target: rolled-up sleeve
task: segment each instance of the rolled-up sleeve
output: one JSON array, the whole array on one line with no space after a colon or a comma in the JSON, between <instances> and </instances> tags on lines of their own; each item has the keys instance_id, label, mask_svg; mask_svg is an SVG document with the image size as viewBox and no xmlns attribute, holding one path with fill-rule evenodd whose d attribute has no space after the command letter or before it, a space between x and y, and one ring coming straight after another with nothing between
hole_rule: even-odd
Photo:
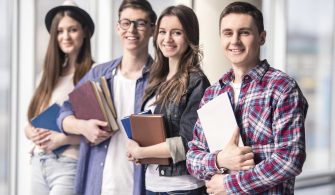
<instances>
[{"instance_id":1,"label":"rolled-up sleeve","mask_svg":"<svg viewBox=\"0 0 335 195\"><path fill-rule=\"evenodd\" d=\"M68 134L64 131L62 123L65 118L71 115L75 115L74 114L72 110L72 107L69 101L68 100L64 102L62 107L61 107L59 115L57 119L57 124L60 130L65 134Z\"/></svg>"},{"instance_id":2,"label":"rolled-up sleeve","mask_svg":"<svg viewBox=\"0 0 335 195\"><path fill-rule=\"evenodd\" d=\"M166 142L168 145L171 157L172 157L173 163L176 163L182 161L186 159L186 155L182 140L180 136L176 137L168 138L167 137Z\"/></svg>"}]
</instances>

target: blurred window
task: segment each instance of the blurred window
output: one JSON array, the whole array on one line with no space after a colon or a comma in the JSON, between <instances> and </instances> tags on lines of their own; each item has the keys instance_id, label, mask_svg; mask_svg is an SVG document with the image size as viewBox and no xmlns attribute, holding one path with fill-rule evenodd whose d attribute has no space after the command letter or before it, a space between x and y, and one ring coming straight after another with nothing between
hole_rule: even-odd
<instances>
[{"instance_id":1,"label":"blurred window","mask_svg":"<svg viewBox=\"0 0 335 195\"><path fill-rule=\"evenodd\" d=\"M335 100L332 96L332 80L335 76L333 71L334 65L334 0L325 0L321 3L313 0L291 0L287 2L288 13L287 22L287 61L286 72L296 79L309 103L309 108L306 121L306 135L307 159L304 165L302 176L324 173L329 173L332 164L331 159L331 154L335 154L331 150L331 141L331 114L332 112L331 107Z\"/></svg>"}]
</instances>

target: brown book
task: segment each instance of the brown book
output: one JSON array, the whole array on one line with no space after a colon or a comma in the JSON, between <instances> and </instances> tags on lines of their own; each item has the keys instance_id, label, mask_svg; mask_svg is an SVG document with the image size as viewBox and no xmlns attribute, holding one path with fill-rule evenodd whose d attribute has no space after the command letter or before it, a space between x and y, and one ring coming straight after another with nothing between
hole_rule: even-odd
<instances>
[{"instance_id":1,"label":"brown book","mask_svg":"<svg viewBox=\"0 0 335 195\"><path fill-rule=\"evenodd\" d=\"M109 124L105 127L103 127L104 130L109 131L115 131L119 129L115 118L110 109L106 99L99 84L93 81L88 81L79 87L73 90L69 95L69 99L71 103L75 116L79 119L89 120L90 119L97 119L103 121L105 121Z\"/></svg>"},{"instance_id":2,"label":"brown book","mask_svg":"<svg viewBox=\"0 0 335 195\"><path fill-rule=\"evenodd\" d=\"M95 91L96 96L99 102L100 107L106 118L108 123L111 128L112 131L115 131L119 129L117 122L116 114L110 95L109 89L102 90L101 83L97 82L93 82L93 86ZM107 93L109 96L109 100L107 100L106 95ZM113 109L113 110L111 109L111 105L112 103ZM109 101L110 103L108 103Z\"/></svg>"},{"instance_id":3,"label":"brown book","mask_svg":"<svg viewBox=\"0 0 335 195\"><path fill-rule=\"evenodd\" d=\"M165 142L166 138L166 133L164 123L163 115L156 114L152 115L148 114L150 115L131 115L130 118L131 127L132 135L132 139L137 142L140 146L144 147L153 145ZM139 163L144 164L152 164L169 165L170 163L170 158L147 158L143 159L140 159Z\"/></svg>"},{"instance_id":4,"label":"brown book","mask_svg":"<svg viewBox=\"0 0 335 195\"><path fill-rule=\"evenodd\" d=\"M114 105L112 98L110 94L110 93L107 81L105 77L103 75L100 79L100 85L106 100L107 100L108 105L115 119L117 118L117 116Z\"/></svg>"}]
</instances>

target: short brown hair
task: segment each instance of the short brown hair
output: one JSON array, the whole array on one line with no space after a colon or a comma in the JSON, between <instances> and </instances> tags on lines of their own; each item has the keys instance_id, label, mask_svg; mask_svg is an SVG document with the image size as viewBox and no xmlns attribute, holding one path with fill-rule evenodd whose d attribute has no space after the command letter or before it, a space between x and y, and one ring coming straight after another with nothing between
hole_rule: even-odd
<instances>
[{"instance_id":1,"label":"short brown hair","mask_svg":"<svg viewBox=\"0 0 335 195\"><path fill-rule=\"evenodd\" d=\"M219 25L220 30L221 28L221 22L222 18L229 14L234 13L246 14L252 16L255 22L259 33L263 32L264 31L264 27L263 18L262 12L253 5L249 3L245 2L233 2L225 7L220 16Z\"/></svg>"},{"instance_id":2,"label":"short brown hair","mask_svg":"<svg viewBox=\"0 0 335 195\"><path fill-rule=\"evenodd\" d=\"M146 0L123 0L119 8L118 13L119 19L122 11L127 8L140 9L148 13L149 17L151 23L155 24L156 22L157 16L153 9L152 8L151 4Z\"/></svg>"}]
</instances>

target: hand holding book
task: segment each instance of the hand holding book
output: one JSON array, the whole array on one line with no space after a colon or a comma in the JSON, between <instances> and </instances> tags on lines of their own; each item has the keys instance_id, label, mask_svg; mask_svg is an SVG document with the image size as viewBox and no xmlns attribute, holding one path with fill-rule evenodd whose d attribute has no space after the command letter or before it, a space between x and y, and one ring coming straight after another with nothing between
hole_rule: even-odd
<instances>
[{"instance_id":1,"label":"hand holding book","mask_svg":"<svg viewBox=\"0 0 335 195\"><path fill-rule=\"evenodd\" d=\"M234 171L238 171L247 170L255 166L255 164L253 158L253 152L251 147L247 146L239 146L240 136L240 130L239 128L235 128L232 135L227 143L223 146L222 145L222 150L218 151L216 162L218 167L220 168L224 168L225 170Z\"/></svg>"},{"instance_id":2,"label":"hand holding book","mask_svg":"<svg viewBox=\"0 0 335 195\"><path fill-rule=\"evenodd\" d=\"M39 136L38 134L39 140L38 144L39 148L48 153L52 151L54 152L52 153L58 154L63 153L58 149L63 148L64 150L68 147L64 147L65 142L64 141L69 139L71 136L69 137L66 135L62 133L58 133L56 132L43 129L38 129L39 131ZM66 146L68 146L67 143Z\"/></svg>"},{"instance_id":3,"label":"hand holding book","mask_svg":"<svg viewBox=\"0 0 335 195\"><path fill-rule=\"evenodd\" d=\"M128 118L130 118L131 133L133 141L129 139L128 146L128 159L133 160L136 155L134 155L136 152L136 148L143 147L148 147L159 144L164 143L166 138L166 134L163 115L155 114L138 114L136 115L132 115ZM151 164L170 165L170 159L168 158L142 158L137 161L142 164Z\"/></svg>"},{"instance_id":4,"label":"hand holding book","mask_svg":"<svg viewBox=\"0 0 335 195\"><path fill-rule=\"evenodd\" d=\"M110 95L108 84L105 78L101 77L99 82L89 81L80 86L74 90L69 94L69 99L71 103L76 118L86 120L95 119L107 122L107 126L101 126L103 130L108 131L116 131L119 129L118 125L116 121L117 118L115 110L112 99Z\"/></svg>"},{"instance_id":5,"label":"hand holding book","mask_svg":"<svg viewBox=\"0 0 335 195\"><path fill-rule=\"evenodd\" d=\"M238 126L235 117L233 109L227 92L219 95L212 100L208 102L199 109L198 110L198 114L207 142L210 152L219 151L217 157L216 162L218 167L223 169L228 169L233 171L246 170L254 166L252 148L247 146L243 146Z\"/></svg>"},{"instance_id":6,"label":"hand holding book","mask_svg":"<svg viewBox=\"0 0 335 195\"><path fill-rule=\"evenodd\" d=\"M52 133L48 131L54 131L58 133L62 133L57 124L56 121L59 113L60 107L59 105L55 103L49 107L37 116L36 117L32 119L31 124L35 127L37 132L36 131L36 135L37 133L36 140L38 137L39 141L35 140L32 141L35 143L48 141L51 140L47 137ZM69 145L64 145L60 147L57 148L52 151L57 155L58 155L64 151L68 146ZM42 143L38 144L36 145L41 145Z\"/></svg>"},{"instance_id":7,"label":"hand holding book","mask_svg":"<svg viewBox=\"0 0 335 195\"><path fill-rule=\"evenodd\" d=\"M92 145L97 145L109 138L116 132L112 131L109 131L101 130L105 127L107 127L107 122L102 121L94 119L89 119L91 120L79 120L81 121L77 122L78 128L80 128L82 135L85 137L86 141Z\"/></svg>"},{"instance_id":8,"label":"hand holding book","mask_svg":"<svg viewBox=\"0 0 335 195\"><path fill-rule=\"evenodd\" d=\"M35 128L35 127L30 125L30 127L26 127L26 131L28 134L30 140L36 145L40 147L46 142L50 139L50 136L52 132L52 130L49 130L41 128Z\"/></svg>"}]
</instances>

